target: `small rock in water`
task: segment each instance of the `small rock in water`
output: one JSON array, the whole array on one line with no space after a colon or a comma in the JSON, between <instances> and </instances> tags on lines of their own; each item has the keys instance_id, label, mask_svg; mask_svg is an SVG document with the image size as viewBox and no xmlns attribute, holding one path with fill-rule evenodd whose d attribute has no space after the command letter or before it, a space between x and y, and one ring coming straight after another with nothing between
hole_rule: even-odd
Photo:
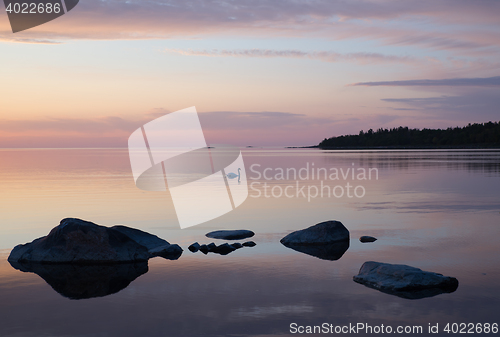
<instances>
[{"instance_id":1,"label":"small rock in water","mask_svg":"<svg viewBox=\"0 0 500 337\"><path fill-rule=\"evenodd\" d=\"M256 246L256 243L252 241L248 241L244 243L243 242L242 246L247 247L252 247Z\"/></svg>"},{"instance_id":2,"label":"small rock in water","mask_svg":"<svg viewBox=\"0 0 500 337\"><path fill-rule=\"evenodd\" d=\"M211 243L207 245L208 251L210 252L214 252L216 250L217 246L215 243Z\"/></svg>"},{"instance_id":3,"label":"small rock in water","mask_svg":"<svg viewBox=\"0 0 500 337\"><path fill-rule=\"evenodd\" d=\"M206 234L206 238L207 237L215 239L236 240L244 239L247 238L252 237L256 234L252 231L248 230L219 230L217 231L213 231Z\"/></svg>"},{"instance_id":4,"label":"small rock in water","mask_svg":"<svg viewBox=\"0 0 500 337\"><path fill-rule=\"evenodd\" d=\"M200 248L200 246L198 242L196 242L192 244L187 248L192 252L194 253L197 252Z\"/></svg>"},{"instance_id":5,"label":"small rock in water","mask_svg":"<svg viewBox=\"0 0 500 337\"><path fill-rule=\"evenodd\" d=\"M233 247L234 249L238 249L243 247L244 246L240 243L234 243L229 246Z\"/></svg>"},{"instance_id":6,"label":"small rock in water","mask_svg":"<svg viewBox=\"0 0 500 337\"><path fill-rule=\"evenodd\" d=\"M225 243L223 244L218 246L212 251L215 253L221 254L222 255L226 255L234 251L236 249L227 243Z\"/></svg>"},{"instance_id":7,"label":"small rock in water","mask_svg":"<svg viewBox=\"0 0 500 337\"><path fill-rule=\"evenodd\" d=\"M364 243L368 243L373 242L377 240L377 238L370 236L362 236L359 238L360 242Z\"/></svg>"},{"instance_id":8,"label":"small rock in water","mask_svg":"<svg viewBox=\"0 0 500 337\"><path fill-rule=\"evenodd\" d=\"M209 248L206 246L208 245L202 244L199 249L200 251L206 255L209 251Z\"/></svg>"}]
</instances>

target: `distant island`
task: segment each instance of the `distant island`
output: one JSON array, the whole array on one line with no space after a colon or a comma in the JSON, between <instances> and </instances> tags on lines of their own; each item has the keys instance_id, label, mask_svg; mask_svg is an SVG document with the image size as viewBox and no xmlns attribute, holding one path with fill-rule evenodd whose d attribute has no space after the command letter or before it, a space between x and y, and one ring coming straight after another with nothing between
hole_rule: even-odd
<instances>
[{"instance_id":1,"label":"distant island","mask_svg":"<svg viewBox=\"0 0 500 337\"><path fill-rule=\"evenodd\" d=\"M317 147L321 149L347 149L351 148L355 149L372 148L484 148L500 148L500 122L491 122L485 123L481 123L469 124L464 127L459 127L443 129L411 129L402 126L390 129L379 129L375 131L371 129L365 132L361 130L358 135L345 135L324 139Z\"/></svg>"}]
</instances>

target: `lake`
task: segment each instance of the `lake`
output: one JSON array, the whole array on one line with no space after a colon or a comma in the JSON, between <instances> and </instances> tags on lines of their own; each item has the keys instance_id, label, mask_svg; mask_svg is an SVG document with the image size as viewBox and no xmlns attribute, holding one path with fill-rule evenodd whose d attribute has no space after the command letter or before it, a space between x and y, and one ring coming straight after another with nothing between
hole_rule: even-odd
<instances>
[{"instance_id":1,"label":"lake","mask_svg":"<svg viewBox=\"0 0 500 337\"><path fill-rule=\"evenodd\" d=\"M427 334L429 325L439 325L439 335L451 335L442 331L447 323L500 323L500 150L400 150L326 151L316 149L242 148L250 194L246 201L230 213L197 226L180 229L171 195L167 192L142 191L134 185L127 149L0 149L0 336L292 336L291 325L307 327L327 323L337 327L360 323L372 326L423 327L423 335ZM135 275L116 288L94 290L99 297L92 297L92 285L99 287L99 273L118 277L121 271L79 270L45 271L45 277L53 281L51 285L35 273L17 271L6 260L13 246L46 235L63 218L76 217L107 226L120 224L145 230L182 247L184 251L179 260L151 259L147 266L134 267ZM458 278L459 286L456 291L418 299L407 299L372 289L351 280L365 261L404 264ZM278 241L287 234L327 220L339 220L350 230L350 246L338 260L325 260L287 248ZM217 229L248 229L254 231L256 246L239 249L227 255L192 253L186 248L193 242L219 244L225 241L206 238L204 234ZM87 299L70 299L71 283L89 276ZM375 236L378 240L372 243L361 243L358 238L363 235ZM193 213L200 206L193 203Z\"/></svg>"}]
</instances>

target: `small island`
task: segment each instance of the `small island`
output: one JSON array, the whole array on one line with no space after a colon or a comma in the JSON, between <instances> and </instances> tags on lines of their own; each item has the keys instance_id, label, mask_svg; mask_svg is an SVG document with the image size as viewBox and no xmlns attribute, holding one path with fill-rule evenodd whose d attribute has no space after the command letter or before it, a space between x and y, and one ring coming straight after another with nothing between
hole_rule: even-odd
<instances>
[{"instance_id":1,"label":"small island","mask_svg":"<svg viewBox=\"0 0 500 337\"><path fill-rule=\"evenodd\" d=\"M321 149L371 149L375 148L384 149L416 149L439 148L500 148L500 122L491 122L470 124L464 127L459 127L443 129L411 129L402 126L390 129L385 129L381 128L375 131L371 129L365 132L361 130L358 135L345 135L324 139L317 147Z\"/></svg>"}]
</instances>

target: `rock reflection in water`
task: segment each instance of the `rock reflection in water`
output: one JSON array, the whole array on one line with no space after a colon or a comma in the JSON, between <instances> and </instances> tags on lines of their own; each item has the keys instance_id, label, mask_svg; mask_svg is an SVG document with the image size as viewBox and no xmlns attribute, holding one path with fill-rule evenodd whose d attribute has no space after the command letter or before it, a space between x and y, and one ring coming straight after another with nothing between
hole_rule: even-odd
<instances>
[{"instance_id":1,"label":"rock reflection in water","mask_svg":"<svg viewBox=\"0 0 500 337\"><path fill-rule=\"evenodd\" d=\"M304 245L286 244L282 244L285 246L296 251L319 258L319 259L328 260L334 261L340 259L349 248L349 240L344 240L328 244L314 245Z\"/></svg>"},{"instance_id":2,"label":"rock reflection in water","mask_svg":"<svg viewBox=\"0 0 500 337\"><path fill-rule=\"evenodd\" d=\"M24 272L31 272L36 274L46 281L54 290L63 296L72 299L86 299L96 297L101 297L116 293L127 287L134 280L148 271L148 262L132 263L126 263L107 265L46 264L30 263L22 263L10 262L14 268Z\"/></svg>"},{"instance_id":3,"label":"rock reflection in water","mask_svg":"<svg viewBox=\"0 0 500 337\"><path fill-rule=\"evenodd\" d=\"M378 290L386 294L397 296L406 299L414 300L437 296L437 295L454 292L458 287L450 288L439 288L437 287L414 291L398 291L384 290L378 289L374 287L370 287L369 285L364 285L373 289Z\"/></svg>"}]
</instances>

